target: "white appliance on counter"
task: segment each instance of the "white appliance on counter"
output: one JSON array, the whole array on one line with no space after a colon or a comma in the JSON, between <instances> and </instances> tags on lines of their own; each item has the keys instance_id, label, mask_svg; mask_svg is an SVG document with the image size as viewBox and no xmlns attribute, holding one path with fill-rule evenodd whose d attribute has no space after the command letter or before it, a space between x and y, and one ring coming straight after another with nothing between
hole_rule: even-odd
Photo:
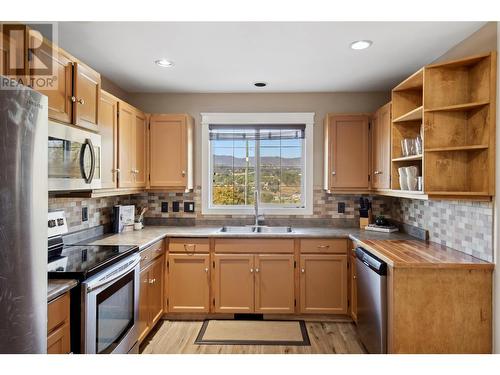
<instances>
[{"instance_id":1,"label":"white appliance on counter","mask_svg":"<svg viewBox=\"0 0 500 375\"><path fill-rule=\"evenodd\" d=\"M55 191L91 190L101 188L101 136L98 134L67 125L49 121L48 128L48 191Z\"/></svg>"}]
</instances>

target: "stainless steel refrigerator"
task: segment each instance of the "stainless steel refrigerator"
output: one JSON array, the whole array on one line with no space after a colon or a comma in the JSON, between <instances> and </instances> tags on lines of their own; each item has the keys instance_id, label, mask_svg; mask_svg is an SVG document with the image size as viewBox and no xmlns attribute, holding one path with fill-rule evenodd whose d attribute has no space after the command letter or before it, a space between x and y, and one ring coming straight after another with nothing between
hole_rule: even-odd
<instances>
[{"instance_id":1,"label":"stainless steel refrigerator","mask_svg":"<svg viewBox=\"0 0 500 375\"><path fill-rule=\"evenodd\" d=\"M47 327L47 220L48 198L47 188L48 116L48 104L46 96L23 86L17 86L0 75L0 315L0 353L46 353Z\"/></svg>"}]
</instances>

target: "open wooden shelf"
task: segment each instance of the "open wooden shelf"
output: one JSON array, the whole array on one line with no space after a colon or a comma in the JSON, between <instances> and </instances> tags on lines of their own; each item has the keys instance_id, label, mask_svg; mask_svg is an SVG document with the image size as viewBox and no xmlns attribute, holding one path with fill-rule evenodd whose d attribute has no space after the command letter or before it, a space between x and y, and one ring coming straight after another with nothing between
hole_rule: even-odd
<instances>
[{"instance_id":1,"label":"open wooden shelf","mask_svg":"<svg viewBox=\"0 0 500 375\"><path fill-rule=\"evenodd\" d=\"M406 79L395 87L393 90L394 91L412 90L422 88L423 86L423 73L424 69L422 68Z\"/></svg>"},{"instance_id":2,"label":"open wooden shelf","mask_svg":"<svg viewBox=\"0 0 500 375\"><path fill-rule=\"evenodd\" d=\"M404 122L420 120L423 118L423 106L420 106L393 120L393 122Z\"/></svg>"},{"instance_id":3,"label":"open wooden shelf","mask_svg":"<svg viewBox=\"0 0 500 375\"><path fill-rule=\"evenodd\" d=\"M395 158L392 159L393 162L397 162L410 161L422 160L422 155L412 155L408 156Z\"/></svg>"},{"instance_id":4,"label":"open wooden shelf","mask_svg":"<svg viewBox=\"0 0 500 375\"><path fill-rule=\"evenodd\" d=\"M481 101L483 102L476 102L454 105L439 107L435 108L425 109L425 112L452 111L466 111L471 110L482 107L486 105L489 105L489 102L485 101Z\"/></svg>"},{"instance_id":5,"label":"open wooden shelf","mask_svg":"<svg viewBox=\"0 0 500 375\"><path fill-rule=\"evenodd\" d=\"M425 150L425 152L438 152L457 151L471 151L476 150L487 149L490 147L487 145L469 145L467 146L458 146L444 147L430 148Z\"/></svg>"},{"instance_id":6,"label":"open wooden shelf","mask_svg":"<svg viewBox=\"0 0 500 375\"><path fill-rule=\"evenodd\" d=\"M389 190L377 191L377 194L380 195L393 197L404 198L412 199L427 200L429 195L421 191L399 190L395 189L391 189Z\"/></svg>"}]
</instances>

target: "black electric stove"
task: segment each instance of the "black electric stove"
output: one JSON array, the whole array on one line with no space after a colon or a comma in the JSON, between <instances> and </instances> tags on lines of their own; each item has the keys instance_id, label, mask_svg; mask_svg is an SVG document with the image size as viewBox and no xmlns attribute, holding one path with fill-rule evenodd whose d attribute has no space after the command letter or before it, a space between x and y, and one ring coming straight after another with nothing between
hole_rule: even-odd
<instances>
[{"instance_id":1,"label":"black electric stove","mask_svg":"<svg viewBox=\"0 0 500 375\"><path fill-rule=\"evenodd\" d=\"M81 243L73 245L64 245L61 237L49 238L48 275L49 279L73 278L82 281L96 274L115 263L139 251L138 246L126 245L115 246L109 245L82 245Z\"/></svg>"}]
</instances>

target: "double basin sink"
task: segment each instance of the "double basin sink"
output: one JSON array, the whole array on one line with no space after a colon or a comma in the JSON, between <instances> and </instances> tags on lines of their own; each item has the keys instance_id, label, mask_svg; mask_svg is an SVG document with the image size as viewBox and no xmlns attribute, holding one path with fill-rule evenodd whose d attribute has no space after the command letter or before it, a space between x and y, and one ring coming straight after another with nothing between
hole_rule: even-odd
<instances>
[{"instance_id":1,"label":"double basin sink","mask_svg":"<svg viewBox=\"0 0 500 375\"><path fill-rule=\"evenodd\" d=\"M219 231L223 233L244 234L254 234L265 233L272 234L289 233L293 233L293 228L286 226L223 226Z\"/></svg>"}]
</instances>

